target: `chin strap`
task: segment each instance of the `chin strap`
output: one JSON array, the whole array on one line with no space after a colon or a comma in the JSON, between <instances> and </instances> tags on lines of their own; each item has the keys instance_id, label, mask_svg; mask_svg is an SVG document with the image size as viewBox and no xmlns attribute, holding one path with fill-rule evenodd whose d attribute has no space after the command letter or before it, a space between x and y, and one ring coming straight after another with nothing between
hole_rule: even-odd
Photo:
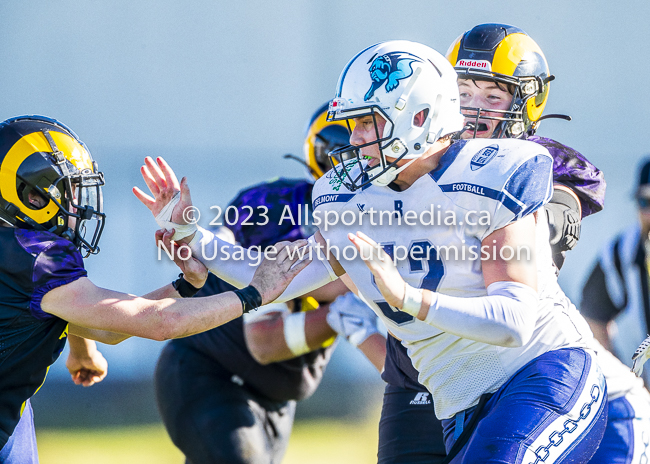
<instances>
[{"instance_id":1,"label":"chin strap","mask_svg":"<svg viewBox=\"0 0 650 464\"><path fill-rule=\"evenodd\" d=\"M417 158L411 160L404 165L398 168L394 167L389 168L387 171L371 181L372 185L383 187L388 185L394 181L402 171L403 171L417 159ZM370 175L371 171L375 169L380 168L381 170L381 165L376 165L378 166L372 168L368 173Z\"/></svg>"}]
</instances>

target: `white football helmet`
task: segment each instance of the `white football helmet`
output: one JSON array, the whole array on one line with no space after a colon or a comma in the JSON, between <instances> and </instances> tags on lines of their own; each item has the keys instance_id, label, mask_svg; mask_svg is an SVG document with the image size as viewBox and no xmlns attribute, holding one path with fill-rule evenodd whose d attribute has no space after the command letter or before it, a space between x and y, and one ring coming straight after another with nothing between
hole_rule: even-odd
<instances>
[{"instance_id":1,"label":"white football helmet","mask_svg":"<svg viewBox=\"0 0 650 464\"><path fill-rule=\"evenodd\" d=\"M413 160L421 156L435 142L441 137L461 130L465 124L461 113L456 72L444 56L424 44L400 40L380 43L367 48L358 54L346 65L338 81L336 95L330 104L328 121L341 121L366 116L375 118L378 113L387 121L382 135L377 132L378 140L361 146L349 145L331 152L330 157L336 174L349 189L354 191L370 183L377 185L389 185L408 164L398 168L395 164L402 159ZM366 171L359 154L359 148L378 143L381 155L380 164ZM424 124L414 125L414 117L422 111L426 114ZM353 179L349 172L357 163L361 172ZM353 160L342 163L352 155Z\"/></svg>"}]
</instances>

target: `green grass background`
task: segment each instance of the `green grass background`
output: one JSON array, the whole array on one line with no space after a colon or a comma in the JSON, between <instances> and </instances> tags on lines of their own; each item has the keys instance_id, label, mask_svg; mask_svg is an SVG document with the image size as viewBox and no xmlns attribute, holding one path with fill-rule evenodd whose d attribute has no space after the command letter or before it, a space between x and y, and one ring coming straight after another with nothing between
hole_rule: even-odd
<instances>
[{"instance_id":1,"label":"green grass background","mask_svg":"<svg viewBox=\"0 0 650 464\"><path fill-rule=\"evenodd\" d=\"M37 429L37 438L41 464L184 464L182 453L171 442L162 425L140 426L88 429L77 430L71 429ZM298 421L295 425L283 464L371 464L376 462L379 410L368 418L358 422L327 420Z\"/></svg>"}]
</instances>

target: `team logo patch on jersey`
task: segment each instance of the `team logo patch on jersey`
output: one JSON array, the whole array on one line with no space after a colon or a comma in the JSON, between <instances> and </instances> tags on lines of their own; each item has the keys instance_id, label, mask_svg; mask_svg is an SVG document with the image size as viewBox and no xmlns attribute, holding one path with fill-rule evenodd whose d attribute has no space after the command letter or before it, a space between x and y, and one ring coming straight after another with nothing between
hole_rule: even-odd
<instances>
[{"instance_id":1,"label":"team logo patch on jersey","mask_svg":"<svg viewBox=\"0 0 650 464\"><path fill-rule=\"evenodd\" d=\"M478 68L486 70L491 71L491 64L488 60L484 60L459 59L456 65L458 67Z\"/></svg>"},{"instance_id":2,"label":"team logo patch on jersey","mask_svg":"<svg viewBox=\"0 0 650 464\"><path fill-rule=\"evenodd\" d=\"M326 177L330 179L329 183L332 187L332 189L338 192L340 189L343 182L342 177L349 173L355 165L359 162L358 159L351 159L343 162L342 166L340 165L335 167L328 173Z\"/></svg>"},{"instance_id":3,"label":"team logo patch on jersey","mask_svg":"<svg viewBox=\"0 0 650 464\"><path fill-rule=\"evenodd\" d=\"M399 86L399 81L409 77L414 73L411 64L415 61L421 62L421 60L414 56L403 52L392 52L375 58L369 70L372 81L371 86L364 98L365 102L373 97L375 91L385 82L385 89L387 93L390 92Z\"/></svg>"},{"instance_id":4,"label":"team logo patch on jersey","mask_svg":"<svg viewBox=\"0 0 650 464\"><path fill-rule=\"evenodd\" d=\"M470 165L471 170L474 171L479 169L489 163L495 156L498 152L499 148L497 145L492 145L483 148L475 154L471 160Z\"/></svg>"},{"instance_id":5,"label":"team logo patch on jersey","mask_svg":"<svg viewBox=\"0 0 650 464\"><path fill-rule=\"evenodd\" d=\"M431 400L429 398L430 393L423 392L421 392L416 394L415 398L409 403L412 405L424 405L431 404Z\"/></svg>"}]
</instances>

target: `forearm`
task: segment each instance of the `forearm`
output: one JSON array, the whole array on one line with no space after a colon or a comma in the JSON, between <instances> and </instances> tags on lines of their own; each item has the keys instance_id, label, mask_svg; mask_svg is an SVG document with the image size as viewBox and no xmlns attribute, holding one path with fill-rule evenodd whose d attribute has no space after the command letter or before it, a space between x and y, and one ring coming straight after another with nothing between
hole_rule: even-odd
<instances>
[{"instance_id":1,"label":"forearm","mask_svg":"<svg viewBox=\"0 0 650 464\"><path fill-rule=\"evenodd\" d=\"M121 322L113 330L160 341L175 338L181 338L203 332L224 324L242 315L242 305L240 300L233 291L204 298L150 300L139 297L136 302L136 308L130 321L125 324Z\"/></svg>"},{"instance_id":2,"label":"forearm","mask_svg":"<svg viewBox=\"0 0 650 464\"><path fill-rule=\"evenodd\" d=\"M233 291L209 297L180 299L166 298L158 300L152 300L96 287L85 277L71 283L52 290L43 297L41 306L44 311L58 316L72 324L88 328L159 340L182 337L209 330L242 315L242 303Z\"/></svg>"},{"instance_id":3,"label":"forearm","mask_svg":"<svg viewBox=\"0 0 650 464\"><path fill-rule=\"evenodd\" d=\"M445 332L469 339L498 346L517 347L526 343L532 335L537 317L538 294L531 288L525 285L512 282L496 282L489 286L487 296L467 298L449 296L424 290L422 302L417 318Z\"/></svg>"},{"instance_id":4,"label":"forearm","mask_svg":"<svg viewBox=\"0 0 650 464\"><path fill-rule=\"evenodd\" d=\"M71 333L69 333L67 340L68 341L71 355L72 355L78 358L89 358L91 354L97 351L96 342Z\"/></svg>"},{"instance_id":5,"label":"forearm","mask_svg":"<svg viewBox=\"0 0 650 464\"><path fill-rule=\"evenodd\" d=\"M288 317L300 317L300 313L277 313L248 323L245 327L246 343L250 353L261 365L291 359L297 356L290 348L285 336L285 322ZM301 313L305 319L304 326L296 330L303 330L308 352L318 349L337 335L326 322L327 306L311 311Z\"/></svg>"},{"instance_id":6,"label":"forearm","mask_svg":"<svg viewBox=\"0 0 650 464\"><path fill-rule=\"evenodd\" d=\"M303 296L306 297L312 297L317 301L322 304L329 303L333 302L337 297L347 292L349 290L345 284L340 278L336 280L325 285Z\"/></svg>"},{"instance_id":7,"label":"forearm","mask_svg":"<svg viewBox=\"0 0 650 464\"><path fill-rule=\"evenodd\" d=\"M168 298L181 298L176 290L171 283L170 283L162 287L152 291L141 297L143 298L153 300L158 300Z\"/></svg>"},{"instance_id":8,"label":"forearm","mask_svg":"<svg viewBox=\"0 0 650 464\"><path fill-rule=\"evenodd\" d=\"M115 345L131 337L131 335L122 334L113 332L109 332L105 330L88 329L84 328L78 328L86 332L85 338L89 338L93 340L111 345ZM167 298L181 299L181 297L171 283L145 294L141 297L150 300L161 300Z\"/></svg>"},{"instance_id":9,"label":"forearm","mask_svg":"<svg viewBox=\"0 0 650 464\"><path fill-rule=\"evenodd\" d=\"M336 332L330 327L326 320L326 318L328 311L327 305L322 305L322 306L314 310L305 313L305 335L307 344L311 351L321 348L325 344L331 342L333 337L337 336Z\"/></svg>"},{"instance_id":10,"label":"forearm","mask_svg":"<svg viewBox=\"0 0 650 464\"><path fill-rule=\"evenodd\" d=\"M131 337L129 335L116 333L103 330L91 329L71 324L69 326L69 335L75 335L78 337L82 337L86 339L93 340L106 344L115 345Z\"/></svg>"},{"instance_id":11,"label":"forearm","mask_svg":"<svg viewBox=\"0 0 650 464\"><path fill-rule=\"evenodd\" d=\"M231 244L218 238L209 231L199 228L196 237L192 240L191 245L193 256L203 263L209 270L222 279L238 288L246 286L252 279L256 269L264 258L264 254L258 251ZM307 250L303 252L305 256L313 258L311 263L296 276L278 299L274 302L285 302L309 293L337 279L337 277L322 252ZM314 246L314 241L310 238L310 246Z\"/></svg>"},{"instance_id":12,"label":"forearm","mask_svg":"<svg viewBox=\"0 0 650 464\"><path fill-rule=\"evenodd\" d=\"M358 345L358 348L377 369L379 372L383 372L386 355L386 339L383 335L376 333L371 335L364 341Z\"/></svg>"},{"instance_id":13,"label":"forearm","mask_svg":"<svg viewBox=\"0 0 650 464\"><path fill-rule=\"evenodd\" d=\"M255 271L263 258L258 251L246 249L238 245L231 244L219 238L209 231L199 227L195 236L189 244L192 252L192 256L200 261L214 274L237 288L241 288L251 281Z\"/></svg>"},{"instance_id":14,"label":"forearm","mask_svg":"<svg viewBox=\"0 0 650 464\"><path fill-rule=\"evenodd\" d=\"M112 332L105 330L92 329L75 325L69 325L69 332L83 338L97 341L105 344L114 345L118 344L132 336L127 334ZM141 297L150 300L158 300L168 298L172 298L176 299L181 298L177 291L175 289L172 284L168 284Z\"/></svg>"}]
</instances>

